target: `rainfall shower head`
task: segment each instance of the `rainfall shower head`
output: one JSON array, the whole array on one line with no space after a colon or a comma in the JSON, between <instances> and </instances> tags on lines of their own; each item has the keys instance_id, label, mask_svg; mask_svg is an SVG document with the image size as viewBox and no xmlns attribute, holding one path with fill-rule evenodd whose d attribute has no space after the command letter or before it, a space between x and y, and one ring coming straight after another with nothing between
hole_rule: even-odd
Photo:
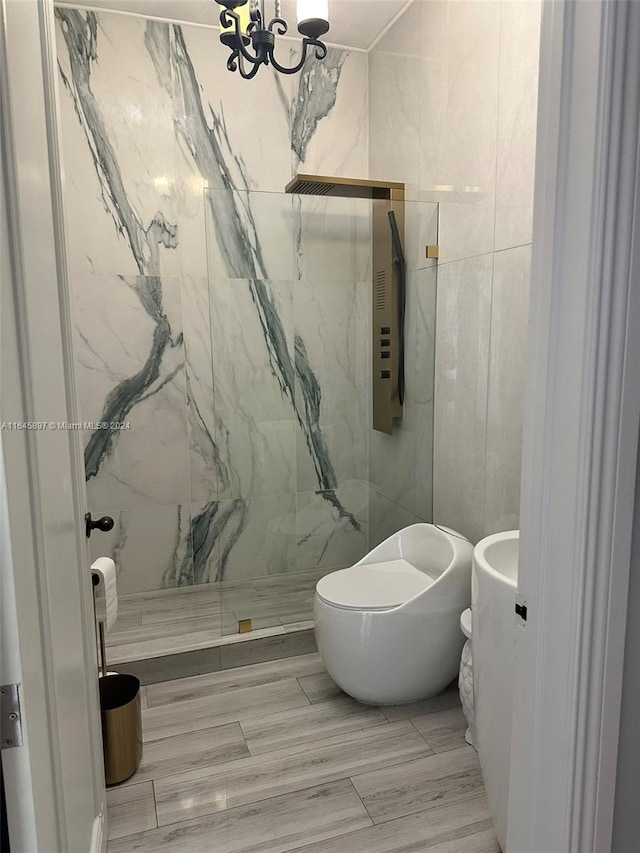
<instances>
[{"instance_id":1,"label":"rainfall shower head","mask_svg":"<svg viewBox=\"0 0 640 853\"><path fill-rule=\"evenodd\" d=\"M285 192L291 194L340 197L372 199L404 199L404 183L372 181L364 179L355 179L298 174L289 183L285 188Z\"/></svg>"},{"instance_id":2,"label":"rainfall shower head","mask_svg":"<svg viewBox=\"0 0 640 853\"><path fill-rule=\"evenodd\" d=\"M324 182L303 176L298 176L289 183L285 189L286 193L294 194L323 196L330 194L334 186L330 181Z\"/></svg>"}]
</instances>

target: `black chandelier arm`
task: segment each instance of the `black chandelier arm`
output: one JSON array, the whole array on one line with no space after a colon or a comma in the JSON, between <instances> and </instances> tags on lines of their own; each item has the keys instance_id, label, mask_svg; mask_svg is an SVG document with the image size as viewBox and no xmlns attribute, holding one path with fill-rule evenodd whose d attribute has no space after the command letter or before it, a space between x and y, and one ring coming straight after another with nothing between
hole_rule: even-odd
<instances>
[{"instance_id":1,"label":"black chandelier arm","mask_svg":"<svg viewBox=\"0 0 640 853\"><path fill-rule=\"evenodd\" d=\"M232 72L238 71L244 79L252 79L258 73L261 63L256 61L250 71L246 71L243 57L238 49L233 49L227 61L227 69Z\"/></svg>"},{"instance_id":2,"label":"black chandelier arm","mask_svg":"<svg viewBox=\"0 0 640 853\"><path fill-rule=\"evenodd\" d=\"M233 25L236 44L231 48L232 53L227 62L227 69L235 71L237 67L236 58L240 55L248 62L256 66L264 63L264 56L260 54L251 54L246 48L244 42L240 16L233 10L226 8L222 10L220 17L221 25L225 28ZM247 33L260 28L259 20L250 22ZM251 79L244 74L241 75L247 79ZM256 76L253 73L251 77Z\"/></svg>"},{"instance_id":3,"label":"black chandelier arm","mask_svg":"<svg viewBox=\"0 0 640 853\"><path fill-rule=\"evenodd\" d=\"M241 55L238 59L238 69L240 74L242 78L249 80L256 76L260 68L261 62L255 62L248 73L245 69L243 58Z\"/></svg>"},{"instance_id":4,"label":"black chandelier arm","mask_svg":"<svg viewBox=\"0 0 640 853\"><path fill-rule=\"evenodd\" d=\"M288 26L287 22L283 19L278 17L274 17L270 22L268 26L268 31L272 33L277 26L278 28L276 31L278 35L285 35L288 31Z\"/></svg>"},{"instance_id":5,"label":"black chandelier arm","mask_svg":"<svg viewBox=\"0 0 640 853\"><path fill-rule=\"evenodd\" d=\"M265 64L265 54L261 50L252 55L247 49L242 38L243 34L240 28L240 19L238 15L233 12L229 12L230 16L235 20L235 31L236 41L231 49L232 53L227 63L229 70L236 70L237 65L235 60L239 57L257 68L262 64ZM246 80L250 78L241 71L242 75ZM223 16L227 10L224 10L221 16L221 21ZM222 22L227 26L228 22ZM251 74L252 78L256 74Z\"/></svg>"},{"instance_id":6,"label":"black chandelier arm","mask_svg":"<svg viewBox=\"0 0 640 853\"><path fill-rule=\"evenodd\" d=\"M270 56L270 61L274 68L281 73L288 74L293 74L299 72L303 67L306 61L309 49L315 47L315 55L316 59L321 60L327 56L327 48L325 44L318 39L310 38L304 38L302 44L302 55L300 60L297 65L290 68L287 68L279 64L272 52Z\"/></svg>"},{"instance_id":7,"label":"black chandelier arm","mask_svg":"<svg viewBox=\"0 0 640 853\"><path fill-rule=\"evenodd\" d=\"M225 7L221 9L220 16L220 21L221 27L225 29L233 24L237 31L240 19L238 14L231 9Z\"/></svg>"}]
</instances>

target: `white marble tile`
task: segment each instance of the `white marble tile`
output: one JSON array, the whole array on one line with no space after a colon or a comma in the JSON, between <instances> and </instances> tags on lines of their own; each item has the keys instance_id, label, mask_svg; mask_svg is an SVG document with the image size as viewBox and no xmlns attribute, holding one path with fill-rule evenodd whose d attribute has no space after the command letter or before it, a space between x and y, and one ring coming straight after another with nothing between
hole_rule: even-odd
<instances>
[{"instance_id":1,"label":"white marble tile","mask_svg":"<svg viewBox=\"0 0 640 853\"><path fill-rule=\"evenodd\" d=\"M420 88L415 82L420 79L421 53L421 14L420 3L412 3L369 55L370 103L370 177L374 179L400 181L405 183L408 198L415 198L419 184L421 137Z\"/></svg>"},{"instance_id":2,"label":"white marble tile","mask_svg":"<svg viewBox=\"0 0 640 853\"><path fill-rule=\"evenodd\" d=\"M352 283L367 280L369 276L371 247L371 201L367 199L319 196L294 195L294 219L291 237L294 243L296 274L299 279L316 282L347 282Z\"/></svg>"},{"instance_id":3,"label":"white marble tile","mask_svg":"<svg viewBox=\"0 0 640 853\"><path fill-rule=\"evenodd\" d=\"M422 61L417 53L410 53L389 51L386 46L387 36L370 55L370 174L373 179L404 182L408 198L415 198L419 187L422 140L421 131L421 90L416 81L420 80ZM419 33L419 14L417 8L408 10L393 29Z\"/></svg>"},{"instance_id":4,"label":"white marble tile","mask_svg":"<svg viewBox=\"0 0 640 853\"><path fill-rule=\"evenodd\" d=\"M536 137L538 73L540 42L540 24L542 4L539 0L503 0L501 4L497 179L496 190L496 221L495 250L521 245L531 242Z\"/></svg>"},{"instance_id":5,"label":"white marble tile","mask_svg":"<svg viewBox=\"0 0 640 853\"><path fill-rule=\"evenodd\" d=\"M317 454L323 452L334 474L334 487L347 480L364 479L367 473L367 454L368 376L364 375L359 356L365 334L367 318L363 313L362 300L358 298L359 283L344 281L303 280L296 283L294 293L294 310L296 341L296 396L306 413L307 421L315 426L314 436L318 443L324 445L322 451L309 447L309 432L297 430L297 492L305 492L325 486L318 475ZM317 411L310 411L305 395L309 396L309 372L303 369L306 365L313 372L320 397ZM304 356L299 350L304 345Z\"/></svg>"},{"instance_id":6,"label":"white marble tile","mask_svg":"<svg viewBox=\"0 0 640 853\"><path fill-rule=\"evenodd\" d=\"M178 208L180 219L180 262L182 271L200 276L208 274L205 232L211 249L216 245L215 234L222 219L216 219L216 229L211 228L211 191L219 199L218 190L230 184L240 191L255 190L273 193L282 192L290 177L289 108L291 81L265 68L250 84L226 70L227 49L220 45L218 31L191 27L181 27L184 44L178 44L174 61L174 98L177 136ZM256 215L263 225L269 226L268 215L276 210L284 211L286 201L266 195L252 197ZM269 261L280 261L279 246L263 242L265 234L260 234ZM241 192L233 198L241 214L248 197ZM286 272L269 269L268 276L291 275L290 264ZM225 268L215 274L226 276L239 274ZM264 122L265 109L270 119Z\"/></svg>"},{"instance_id":7,"label":"white marble tile","mask_svg":"<svg viewBox=\"0 0 640 853\"><path fill-rule=\"evenodd\" d=\"M188 421L191 499L195 502L205 502L217 499L220 480L224 481L226 472L216 440L216 426L215 419L209 282L207 278L183 275L181 279L183 323L185 347L185 365L187 388L187 411Z\"/></svg>"},{"instance_id":8,"label":"white marble tile","mask_svg":"<svg viewBox=\"0 0 640 853\"><path fill-rule=\"evenodd\" d=\"M190 534L190 514L188 505L181 505L129 510L100 512L95 515L107 514L114 518L115 524L112 531L93 536L89 542L92 559L102 556L110 556L116 562L118 593L132 593L164 587L188 585L192 583L193 575Z\"/></svg>"},{"instance_id":9,"label":"white marble tile","mask_svg":"<svg viewBox=\"0 0 640 853\"><path fill-rule=\"evenodd\" d=\"M69 84L61 85L61 100L64 158L66 163L64 188L70 267L73 272L133 274L153 272L148 268L142 269L138 260L144 256L147 267L154 252L159 254L156 271L174 275L178 269L176 248L165 248L143 234L159 215L174 231L176 223L174 139L171 92L162 80L145 45L145 39L151 30L160 55L168 50L169 25L114 14L58 9L58 51L61 73ZM65 31L74 47L76 63L71 65ZM86 17L96 21L95 31L91 36ZM82 37L89 46L84 53L80 42Z\"/></svg>"},{"instance_id":10,"label":"white marble tile","mask_svg":"<svg viewBox=\"0 0 640 853\"><path fill-rule=\"evenodd\" d=\"M438 4L422 4L422 35L425 42L421 72L421 100L420 109L421 131L420 198L440 202L440 262L473 256L493 250L494 233L499 41L499 2L474 3L461 1L446 4L446 9L438 8ZM434 46L433 31L442 33L446 46Z\"/></svg>"},{"instance_id":11,"label":"white marble tile","mask_svg":"<svg viewBox=\"0 0 640 853\"><path fill-rule=\"evenodd\" d=\"M253 282L245 280L216 279L210 281L211 297L214 383L215 387L216 442L228 470L227 480L219 483L220 498L246 497L295 492L295 414L290 393L293 389L293 296L291 282Z\"/></svg>"},{"instance_id":12,"label":"white marble tile","mask_svg":"<svg viewBox=\"0 0 640 853\"><path fill-rule=\"evenodd\" d=\"M292 154L292 171L324 175L336 175L346 177L367 177L369 166L369 110L368 57L366 53L330 47L326 60L310 67L308 75L300 75L294 82L291 126ZM343 133L348 125L348 134Z\"/></svg>"},{"instance_id":13,"label":"white marble tile","mask_svg":"<svg viewBox=\"0 0 640 853\"><path fill-rule=\"evenodd\" d=\"M160 504L173 504L188 500L189 488L186 417L186 397L180 289L178 278L102 276L72 276L73 309L75 329L76 372L82 418L88 421L123 422L127 427L118 431L100 430L85 433L85 462L88 480L87 491L90 509L107 506L125 509Z\"/></svg>"},{"instance_id":14,"label":"white marble tile","mask_svg":"<svg viewBox=\"0 0 640 853\"><path fill-rule=\"evenodd\" d=\"M225 581L285 573L295 569L296 553L295 520L295 494L277 494L237 501L220 501L221 514L235 509L237 523L222 532L219 540L220 558L220 577Z\"/></svg>"},{"instance_id":15,"label":"white marble tile","mask_svg":"<svg viewBox=\"0 0 640 853\"><path fill-rule=\"evenodd\" d=\"M475 542L484 534L484 496L487 395L493 255L485 255L478 258L440 265L438 279L435 403L434 468L434 521L457 530Z\"/></svg>"},{"instance_id":16,"label":"white marble tile","mask_svg":"<svg viewBox=\"0 0 640 853\"><path fill-rule=\"evenodd\" d=\"M525 392L531 246L523 246L494 254L494 264L487 422L487 446L485 500L485 534L519 527L519 516L524 398Z\"/></svg>"},{"instance_id":17,"label":"white marble tile","mask_svg":"<svg viewBox=\"0 0 640 853\"><path fill-rule=\"evenodd\" d=\"M243 505L233 502L223 503L212 501L207 503L195 504L190 505L191 517L190 533L193 563L193 583L206 584L221 580L220 571L220 538L233 536L241 523Z\"/></svg>"},{"instance_id":18,"label":"white marble tile","mask_svg":"<svg viewBox=\"0 0 640 853\"><path fill-rule=\"evenodd\" d=\"M208 189L205 194L208 275L211 279L248 277L251 272L242 264L247 262L238 254L238 229L248 236L249 246L258 277L273 280L291 280L295 277L294 238L297 221L296 207L294 197L283 193L284 184L279 192L271 192L219 189ZM227 214L223 212L223 207L233 212L233 218L230 222Z\"/></svg>"},{"instance_id":19,"label":"white marble tile","mask_svg":"<svg viewBox=\"0 0 640 853\"><path fill-rule=\"evenodd\" d=\"M184 39L201 91L201 99L207 120L211 121L210 109L223 119L225 133L231 148L242 162L242 170L251 189L270 192L282 192L290 177L289 137L289 103L293 81L285 75L278 74L268 68L263 68L251 82L243 80L239 74L229 72L226 67L228 48L220 44L218 30L195 27L182 27Z\"/></svg>"},{"instance_id":20,"label":"white marble tile","mask_svg":"<svg viewBox=\"0 0 640 853\"><path fill-rule=\"evenodd\" d=\"M494 232L497 103L497 53L496 63L481 67L473 64L455 65L436 60L424 60L421 69L422 126L421 143L420 198L440 204L440 224L439 241L441 262L474 256L493 249Z\"/></svg>"},{"instance_id":21,"label":"white marble tile","mask_svg":"<svg viewBox=\"0 0 640 853\"><path fill-rule=\"evenodd\" d=\"M296 532L297 540L297 568L301 570L317 567L333 567L344 568L357 562L368 551L369 509L369 489L365 482L353 480L344 482L336 491L297 494Z\"/></svg>"}]
</instances>

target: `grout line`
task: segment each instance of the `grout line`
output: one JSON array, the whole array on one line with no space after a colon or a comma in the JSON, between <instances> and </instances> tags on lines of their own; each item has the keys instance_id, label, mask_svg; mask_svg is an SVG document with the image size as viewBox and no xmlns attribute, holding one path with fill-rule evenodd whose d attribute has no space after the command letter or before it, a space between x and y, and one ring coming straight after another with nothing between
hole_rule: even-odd
<instances>
[{"instance_id":1,"label":"grout line","mask_svg":"<svg viewBox=\"0 0 640 853\"><path fill-rule=\"evenodd\" d=\"M366 53L370 54L387 34L399 21L413 4L415 0L408 0L405 4L395 16L388 23L373 41L366 50Z\"/></svg>"},{"instance_id":2,"label":"grout line","mask_svg":"<svg viewBox=\"0 0 640 853\"><path fill-rule=\"evenodd\" d=\"M375 826L375 822L364 801L357 790L353 781L352 777L348 777L348 781L356 795L360 801L371 822L371 826Z\"/></svg>"},{"instance_id":3,"label":"grout line","mask_svg":"<svg viewBox=\"0 0 640 853\"><path fill-rule=\"evenodd\" d=\"M307 677L305 676L296 676L296 681L297 681L300 688L307 699L310 705L318 704L312 702L311 698L305 690L301 682L301 678Z\"/></svg>"},{"instance_id":4,"label":"grout line","mask_svg":"<svg viewBox=\"0 0 640 853\"><path fill-rule=\"evenodd\" d=\"M432 752L435 755L437 751L433 747L427 740L425 736L417 728L414 724L412 719L408 719L410 723L416 732L422 739Z\"/></svg>"},{"instance_id":5,"label":"grout line","mask_svg":"<svg viewBox=\"0 0 640 853\"><path fill-rule=\"evenodd\" d=\"M153 795L154 809L155 813L156 823L156 828L159 828L158 810L157 805L157 799L155 785L155 780L153 779L151 780Z\"/></svg>"}]
</instances>

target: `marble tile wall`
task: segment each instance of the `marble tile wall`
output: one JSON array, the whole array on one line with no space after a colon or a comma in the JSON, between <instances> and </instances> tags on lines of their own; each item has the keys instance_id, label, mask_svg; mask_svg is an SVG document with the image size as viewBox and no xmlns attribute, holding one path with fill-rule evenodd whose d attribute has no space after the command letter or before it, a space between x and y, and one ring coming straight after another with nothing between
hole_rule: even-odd
<instances>
[{"instance_id":1,"label":"marble tile wall","mask_svg":"<svg viewBox=\"0 0 640 853\"><path fill-rule=\"evenodd\" d=\"M433 520L452 527L476 541L486 534L518 526L521 441L534 164L540 13L540 0L416 0L370 54L370 177L405 180L411 198L439 203L440 260L437 271L437 301L433 470ZM405 521L422 515L399 490L399 483L414 485L403 474L407 457L405 436L400 431L388 447L386 469L375 481L376 461L370 458L377 494L371 501L370 537L381 538L375 530L380 506ZM415 482L426 481L427 459L417 459ZM408 360L415 362L420 356L408 350Z\"/></svg>"},{"instance_id":2,"label":"marble tile wall","mask_svg":"<svg viewBox=\"0 0 640 853\"><path fill-rule=\"evenodd\" d=\"M59 6L57 13L66 221L76 329L76 365L83 419L126 423L128 428L88 431L85 450L88 509L116 517L115 530L90 540L95 554L110 552L118 562L120 590L130 592L348 564L365 552L368 542L367 380L369 215L362 205L278 196L295 170L359 176L368 174L368 55L332 47L325 63L311 63L295 78L263 71L251 82L225 70L226 54L214 29Z\"/></svg>"}]
</instances>

